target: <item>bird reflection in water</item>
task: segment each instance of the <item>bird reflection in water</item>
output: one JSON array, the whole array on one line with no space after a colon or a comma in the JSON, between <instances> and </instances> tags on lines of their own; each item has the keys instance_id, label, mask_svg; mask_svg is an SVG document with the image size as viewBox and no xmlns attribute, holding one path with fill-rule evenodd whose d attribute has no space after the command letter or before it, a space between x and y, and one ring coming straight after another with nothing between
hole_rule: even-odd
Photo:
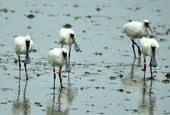
<instances>
[{"instance_id":1,"label":"bird reflection in water","mask_svg":"<svg viewBox=\"0 0 170 115\"><path fill-rule=\"evenodd\" d=\"M142 82L142 77L140 77L134 73L137 72L133 70L137 70L134 68L141 66L141 59L139 58L134 58L134 59L131 65L129 66L131 66L130 71L127 75L127 76L120 79L121 81L124 85L126 90L133 92L139 92L137 91L141 90L142 86L141 80Z\"/></svg>"},{"instance_id":2,"label":"bird reflection in water","mask_svg":"<svg viewBox=\"0 0 170 115\"><path fill-rule=\"evenodd\" d=\"M135 57L132 63L130 75L131 78L135 77L134 76L134 65L135 67L136 58ZM136 60L138 60L137 64L138 62L137 66L140 67L141 65L141 58L139 58Z\"/></svg>"},{"instance_id":3,"label":"bird reflection in water","mask_svg":"<svg viewBox=\"0 0 170 115\"><path fill-rule=\"evenodd\" d=\"M26 98L26 94L27 84L28 81L26 79L25 86L23 92L23 99L24 100L20 99L21 87L21 78L19 74L19 81L18 90L17 99L13 101L12 108L12 114L15 115L31 115L31 109L29 101L30 100Z\"/></svg>"},{"instance_id":4,"label":"bird reflection in water","mask_svg":"<svg viewBox=\"0 0 170 115\"><path fill-rule=\"evenodd\" d=\"M68 86L64 88L58 88L58 95L55 93L56 89L53 89L53 93L51 94L53 94L52 105L51 104L46 107L46 115L65 115L69 114L69 111L72 104L73 100L76 95L77 91L77 89L74 89L72 88L70 83L68 83ZM69 78L68 81L70 81ZM57 100L56 98L57 96Z\"/></svg>"},{"instance_id":5,"label":"bird reflection in water","mask_svg":"<svg viewBox=\"0 0 170 115\"><path fill-rule=\"evenodd\" d=\"M151 80L149 89L148 90L150 91L147 91L147 87L146 82L147 81L143 80L143 86L142 95L142 99L138 108L139 108L139 113L142 115L155 115L156 113L156 97L155 97L153 92L151 91L152 89L152 82L154 81Z\"/></svg>"}]
</instances>

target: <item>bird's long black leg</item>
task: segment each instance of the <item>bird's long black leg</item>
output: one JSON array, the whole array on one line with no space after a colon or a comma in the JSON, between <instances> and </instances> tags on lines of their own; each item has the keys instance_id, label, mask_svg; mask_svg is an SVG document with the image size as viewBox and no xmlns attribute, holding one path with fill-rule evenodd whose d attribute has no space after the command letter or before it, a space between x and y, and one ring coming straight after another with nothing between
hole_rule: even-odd
<instances>
[{"instance_id":1,"label":"bird's long black leg","mask_svg":"<svg viewBox=\"0 0 170 115\"><path fill-rule=\"evenodd\" d=\"M26 63L24 63L25 70L26 74L26 80L28 80L27 70L26 65Z\"/></svg>"},{"instance_id":2,"label":"bird's long black leg","mask_svg":"<svg viewBox=\"0 0 170 115\"><path fill-rule=\"evenodd\" d=\"M20 57L18 55L19 66L19 70L21 70L21 64Z\"/></svg>"},{"instance_id":3,"label":"bird's long black leg","mask_svg":"<svg viewBox=\"0 0 170 115\"><path fill-rule=\"evenodd\" d=\"M146 58L144 58L144 81L145 79L146 67Z\"/></svg>"},{"instance_id":4,"label":"bird's long black leg","mask_svg":"<svg viewBox=\"0 0 170 115\"><path fill-rule=\"evenodd\" d=\"M141 54L140 48L137 43L133 40L132 43L133 41L134 45L136 45L138 49L138 54L140 58Z\"/></svg>"},{"instance_id":5,"label":"bird's long black leg","mask_svg":"<svg viewBox=\"0 0 170 115\"><path fill-rule=\"evenodd\" d=\"M53 89L55 89L55 85L56 75L55 67L53 67L53 71L54 77Z\"/></svg>"},{"instance_id":6,"label":"bird's long black leg","mask_svg":"<svg viewBox=\"0 0 170 115\"><path fill-rule=\"evenodd\" d=\"M136 55L134 45L134 40L132 40L132 47L134 55L134 58L136 58Z\"/></svg>"},{"instance_id":7,"label":"bird's long black leg","mask_svg":"<svg viewBox=\"0 0 170 115\"><path fill-rule=\"evenodd\" d=\"M71 45L69 48L69 64L70 66L70 62L71 52Z\"/></svg>"},{"instance_id":8,"label":"bird's long black leg","mask_svg":"<svg viewBox=\"0 0 170 115\"><path fill-rule=\"evenodd\" d=\"M139 57L141 56L141 52L140 48L136 42L133 43L136 45L138 49L138 53Z\"/></svg>"},{"instance_id":9,"label":"bird's long black leg","mask_svg":"<svg viewBox=\"0 0 170 115\"><path fill-rule=\"evenodd\" d=\"M59 77L61 88L63 88L61 75L62 69L61 65L59 68Z\"/></svg>"},{"instance_id":10,"label":"bird's long black leg","mask_svg":"<svg viewBox=\"0 0 170 115\"><path fill-rule=\"evenodd\" d=\"M21 79L21 64L20 57L18 56L19 68L19 79Z\"/></svg>"},{"instance_id":11,"label":"bird's long black leg","mask_svg":"<svg viewBox=\"0 0 170 115\"><path fill-rule=\"evenodd\" d=\"M151 77L151 81L153 79L152 70L152 59L151 57L150 64L150 69Z\"/></svg>"}]
</instances>

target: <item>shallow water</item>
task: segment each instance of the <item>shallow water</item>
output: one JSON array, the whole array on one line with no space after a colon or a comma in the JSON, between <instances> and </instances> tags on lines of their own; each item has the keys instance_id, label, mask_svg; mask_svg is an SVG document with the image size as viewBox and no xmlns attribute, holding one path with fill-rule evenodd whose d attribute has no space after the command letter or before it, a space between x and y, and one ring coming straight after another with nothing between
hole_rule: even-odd
<instances>
[{"instance_id":1,"label":"shallow water","mask_svg":"<svg viewBox=\"0 0 170 115\"><path fill-rule=\"evenodd\" d=\"M0 26L1 30L0 39L0 114L11 115L18 115L22 114L35 115L55 115L53 114L70 115L91 114L96 115L100 114L111 115L115 114L122 115L141 115L170 114L169 106L170 92L170 86L169 79L165 77L169 71L170 42L169 38L170 28L169 20L170 14L169 2L158 0L143 1L119 0L95 0L91 1L79 0L50 0L46 1L38 0L19 0L15 1L11 0L0 0ZM147 80L144 85L142 66L142 60L137 59L134 61L131 45L131 41L121 33L121 28L123 24L127 23L129 19L142 21L144 19L148 19L150 22L160 46L159 54L157 55L158 67L153 69L156 80L153 81L152 88L150 85L151 81ZM77 42L80 46L82 51L77 53L72 47L71 62L72 71L69 75L63 71L63 84L65 87L61 91L58 78L56 81L56 90L52 90L53 82L52 67L47 64L47 54L50 49L56 47L61 47L57 44L58 32L65 23L72 24L73 28L77 35ZM23 62L22 67L21 76L19 73L17 61L17 57L13 50L13 37L17 35L25 35L30 34L34 42L34 52L30 54L32 63L28 65L29 80L25 81L25 74ZM150 77L149 67L147 67L146 77ZM153 93L149 95L150 88ZM147 60L149 66L149 58ZM20 75L21 80L18 79Z\"/></svg>"}]
</instances>

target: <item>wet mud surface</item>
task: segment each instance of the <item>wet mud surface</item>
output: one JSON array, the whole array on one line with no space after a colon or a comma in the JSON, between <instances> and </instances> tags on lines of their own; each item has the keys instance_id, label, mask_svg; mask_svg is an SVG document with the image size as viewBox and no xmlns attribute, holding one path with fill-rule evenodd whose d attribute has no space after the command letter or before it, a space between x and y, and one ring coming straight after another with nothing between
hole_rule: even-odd
<instances>
[{"instance_id":1,"label":"wet mud surface","mask_svg":"<svg viewBox=\"0 0 170 115\"><path fill-rule=\"evenodd\" d=\"M0 113L6 115L56 115L103 115L153 115L170 115L169 103L170 95L170 59L169 61L170 53L170 35L169 13L170 9L168 1L150 0L139 1L123 0L96 0L92 1L78 0L50 0L46 1L36 0L19 0L13 1L0 0L0 26L1 30L0 39ZM131 46L131 42L128 37L121 33L121 26L131 20L137 20L141 21L147 18L151 23L151 28L153 28L156 38L160 45L160 49L157 57L158 67L152 69L155 80L143 80L143 58L134 60ZM61 47L57 44L58 38L58 33L60 29L66 23L71 24L77 35L77 41L82 51L78 52L72 49L71 58L71 66L72 70L69 74L63 71L63 84L65 88L61 89L58 78L56 81L56 89L52 90L53 84L53 78L52 67L47 62L47 54L50 49L56 47ZM18 35L26 35L29 34L34 42L34 51L30 54L31 62L28 66L29 81L26 80L23 62L21 71L19 73L17 57L13 49L13 38ZM150 78L150 73L149 66L147 66L146 78ZM147 65L149 65L149 58L147 58ZM25 60L23 55L22 60Z\"/></svg>"}]
</instances>

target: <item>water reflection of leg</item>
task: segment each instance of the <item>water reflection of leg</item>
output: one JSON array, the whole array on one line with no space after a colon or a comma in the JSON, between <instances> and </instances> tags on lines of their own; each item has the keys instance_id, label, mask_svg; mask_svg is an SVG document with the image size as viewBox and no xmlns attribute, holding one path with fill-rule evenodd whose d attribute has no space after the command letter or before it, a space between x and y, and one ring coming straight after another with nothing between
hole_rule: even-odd
<instances>
[{"instance_id":1,"label":"water reflection of leg","mask_svg":"<svg viewBox=\"0 0 170 115\"><path fill-rule=\"evenodd\" d=\"M21 76L19 74L19 79L18 90L17 101L19 101L20 91L21 77L20 79Z\"/></svg>"},{"instance_id":2,"label":"water reflection of leg","mask_svg":"<svg viewBox=\"0 0 170 115\"><path fill-rule=\"evenodd\" d=\"M156 99L157 98L152 97L153 92L152 94L151 92L149 95L149 105L150 103L149 108L149 115L155 115L155 108L156 104L155 106L156 101L155 103Z\"/></svg>"},{"instance_id":3,"label":"water reflection of leg","mask_svg":"<svg viewBox=\"0 0 170 115\"><path fill-rule=\"evenodd\" d=\"M141 67L142 65L141 60L141 56L138 60L138 66Z\"/></svg>"},{"instance_id":4,"label":"water reflection of leg","mask_svg":"<svg viewBox=\"0 0 170 115\"><path fill-rule=\"evenodd\" d=\"M153 79L151 79L150 87L149 92L150 95L153 93L152 90Z\"/></svg>"},{"instance_id":5,"label":"water reflection of leg","mask_svg":"<svg viewBox=\"0 0 170 115\"><path fill-rule=\"evenodd\" d=\"M26 96L26 92L28 80L26 80L26 81L23 93L24 97L24 100Z\"/></svg>"},{"instance_id":6,"label":"water reflection of leg","mask_svg":"<svg viewBox=\"0 0 170 115\"><path fill-rule=\"evenodd\" d=\"M55 110L55 105L54 107L55 101L55 89L53 87L53 98L52 107L52 111Z\"/></svg>"},{"instance_id":7,"label":"water reflection of leg","mask_svg":"<svg viewBox=\"0 0 170 115\"><path fill-rule=\"evenodd\" d=\"M61 110L61 105L62 105L61 101L61 97L63 88L61 88L63 87L59 88L58 101L58 106L60 112Z\"/></svg>"},{"instance_id":8,"label":"water reflection of leg","mask_svg":"<svg viewBox=\"0 0 170 115\"><path fill-rule=\"evenodd\" d=\"M72 86L71 85L70 80L70 75L68 71L68 87Z\"/></svg>"},{"instance_id":9,"label":"water reflection of leg","mask_svg":"<svg viewBox=\"0 0 170 115\"><path fill-rule=\"evenodd\" d=\"M131 72L130 76L131 76L132 79L134 75L134 67L136 59L135 57L132 63Z\"/></svg>"},{"instance_id":10,"label":"water reflection of leg","mask_svg":"<svg viewBox=\"0 0 170 115\"><path fill-rule=\"evenodd\" d=\"M143 86L142 99L142 105L144 109L145 107L145 101L146 89L146 82L147 81L143 80Z\"/></svg>"},{"instance_id":11,"label":"water reflection of leg","mask_svg":"<svg viewBox=\"0 0 170 115\"><path fill-rule=\"evenodd\" d=\"M24 103L23 102L24 106L23 104L24 108L24 115L28 115L30 106L29 103L29 101L26 97L26 92L28 80L26 80L26 81L23 93Z\"/></svg>"}]
</instances>

